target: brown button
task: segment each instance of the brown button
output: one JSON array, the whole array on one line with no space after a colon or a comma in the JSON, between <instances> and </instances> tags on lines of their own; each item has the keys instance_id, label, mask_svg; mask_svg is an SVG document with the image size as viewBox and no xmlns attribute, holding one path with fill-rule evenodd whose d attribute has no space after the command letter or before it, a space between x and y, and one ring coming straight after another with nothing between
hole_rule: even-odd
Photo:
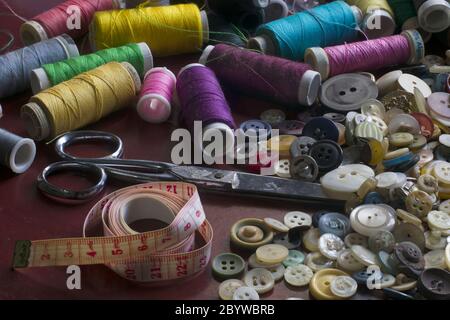
<instances>
[{"instance_id":1,"label":"brown button","mask_svg":"<svg viewBox=\"0 0 450 320\"><path fill-rule=\"evenodd\" d=\"M438 300L450 300L450 272L442 269L436 268L431 268L423 271L419 278L418 284L418 288L421 294L425 297L429 299Z\"/></svg>"},{"instance_id":2,"label":"brown button","mask_svg":"<svg viewBox=\"0 0 450 320\"><path fill-rule=\"evenodd\" d=\"M418 226L414 224L410 223L402 223L397 225L393 233L395 238L396 242L407 242L405 241L411 242L417 245L421 250L425 250L425 238L423 230Z\"/></svg>"},{"instance_id":3,"label":"brown button","mask_svg":"<svg viewBox=\"0 0 450 320\"><path fill-rule=\"evenodd\" d=\"M419 247L413 243L405 241L397 244L394 249L394 254L399 263L398 267L399 271L404 273L410 277L417 278L424 269L425 263L422 253Z\"/></svg>"}]
</instances>

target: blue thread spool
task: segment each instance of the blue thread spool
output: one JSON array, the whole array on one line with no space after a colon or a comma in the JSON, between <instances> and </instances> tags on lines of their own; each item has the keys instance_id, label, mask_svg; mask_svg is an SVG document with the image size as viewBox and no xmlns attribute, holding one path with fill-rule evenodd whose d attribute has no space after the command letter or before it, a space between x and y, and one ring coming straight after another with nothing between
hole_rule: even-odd
<instances>
[{"instance_id":1,"label":"blue thread spool","mask_svg":"<svg viewBox=\"0 0 450 320\"><path fill-rule=\"evenodd\" d=\"M357 7L348 5L342 1L337 1L305 11L261 25L257 30L257 36L250 39L248 44L249 48L264 52L265 53L282 57L292 60L303 60L304 53L307 48L316 46L323 47L356 40L358 36L358 26L362 18L362 13Z\"/></svg>"}]
</instances>

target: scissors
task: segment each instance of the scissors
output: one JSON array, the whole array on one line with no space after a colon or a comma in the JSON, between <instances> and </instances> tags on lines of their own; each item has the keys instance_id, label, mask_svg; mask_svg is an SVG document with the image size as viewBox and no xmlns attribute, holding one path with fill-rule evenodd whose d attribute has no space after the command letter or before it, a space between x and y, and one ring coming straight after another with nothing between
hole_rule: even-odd
<instances>
[{"instance_id":1,"label":"scissors","mask_svg":"<svg viewBox=\"0 0 450 320\"><path fill-rule=\"evenodd\" d=\"M152 181L177 181L195 184L200 191L280 199L298 200L304 202L327 204L331 206L343 206L345 202L343 200L331 198L323 193L321 185L317 183L240 172L193 165L177 165L164 162L145 160L133 160L121 159L123 152L123 144L121 139L114 134L97 131L77 131L66 133L57 139L55 145L56 152L64 161L54 163L45 168L38 178L38 188L46 195L56 200L64 202L73 202L86 201L98 195L103 191L108 178L115 179L131 184L137 184ZM98 179L95 185L85 190L75 191L59 187L49 182L48 177L56 171L72 171L94 175ZM92 141L92 140L105 141L114 146L115 151L106 157L96 158L84 158L73 156L64 150L73 143Z\"/></svg>"}]
</instances>

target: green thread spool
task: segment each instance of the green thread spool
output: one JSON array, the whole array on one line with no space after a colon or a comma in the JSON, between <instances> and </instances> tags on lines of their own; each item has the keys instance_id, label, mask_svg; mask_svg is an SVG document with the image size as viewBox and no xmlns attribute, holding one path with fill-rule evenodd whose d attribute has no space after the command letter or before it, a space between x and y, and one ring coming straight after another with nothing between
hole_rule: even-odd
<instances>
[{"instance_id":1,"label":"green thread spool","mask_svg":"<svg viewBox=\"0 0 450 320\"><path fill-rule=\"evenodd\" d=\"M130 44L115 48L105 49L91 54L85 55L55 63L43 65L42 68L36 69L31 72L31 85L34 94L65 81L69 80L78 75L84 72L89 71L107 63L112 61L121 62L129 62L138 72L142 76L153 67L153 58L150 50L147 44L142 43Z\"/></svg>"},{"instance_id":2,"label":"green thread spool","mask_svg":"<svg viewBox=\"0 0 450 320\"><path fill-rule=\"evenodd\" d=\"M416 12L412 0L388 0L388 2L394 12L395 18L397 25L401 27L407 20L416 17Z\"/></svg>"}]
</instances>

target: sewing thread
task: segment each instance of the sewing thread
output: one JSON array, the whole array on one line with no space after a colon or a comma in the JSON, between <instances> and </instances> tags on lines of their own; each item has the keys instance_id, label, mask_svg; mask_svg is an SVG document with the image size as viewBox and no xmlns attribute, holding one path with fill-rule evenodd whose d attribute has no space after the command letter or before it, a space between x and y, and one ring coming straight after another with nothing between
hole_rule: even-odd
<instances>
[{"instance_id":1,"label":"sewing thread","mask_svg":"<svg viewBox=\"0 0 450 320\"><path fill-rule=\"evenodd\" d=\"M416 16L416 12L412 0L388 0L388 2L392 9L393 10L397 25L401 27L407 20Z\"/></svg>"}]
</instances>

